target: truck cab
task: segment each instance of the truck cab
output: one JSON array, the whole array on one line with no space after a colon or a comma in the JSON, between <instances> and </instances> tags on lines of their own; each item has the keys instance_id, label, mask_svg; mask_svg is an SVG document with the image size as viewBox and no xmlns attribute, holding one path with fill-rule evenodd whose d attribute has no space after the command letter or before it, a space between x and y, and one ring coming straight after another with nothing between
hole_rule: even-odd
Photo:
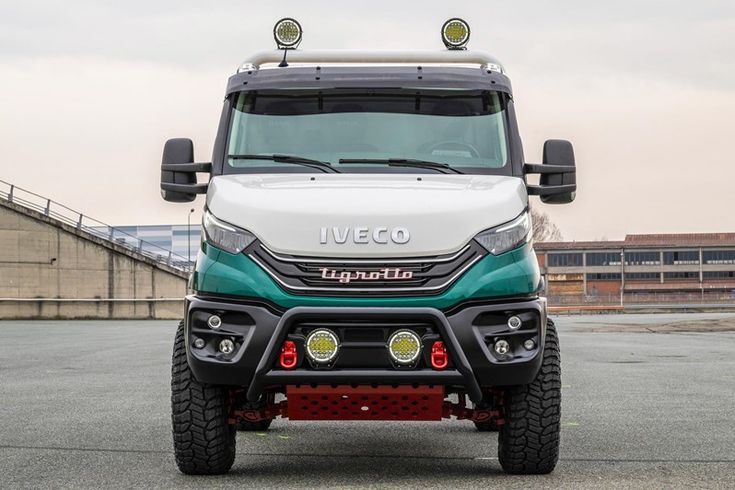
<instances>
[{"instance_id":1,"label":"truck cab","mask_svg":"<svg viewBox=\"0 0 735 490\"><path fill-rule=\"evenodd\" d=\"M466 50L470 28L462 19L449 19L441 29L446 51L301 51L301 26L293 19L283 19L273 28L278 50L256 54L244 62L229 79L211 162L194 162L192 141L182 138L166 141L161 170L161 195L169 202L190 202L199 194L206 194L202 241L174 348L172 391L174 447L178 469L187 474L226 473L234 462L236 430L266 430L273 419L310 420L418 420L466 419L482 431L498 432L500 465L509 473L549 473L558 459L560 399L559 349L555 327L547 317L542 281L532 242L529 195L554 204L572 203L576 191L575 164L571 143L563 140L546 141L541 164L529 164L524 159L510 80L501 62L486 53ZM529 174L539 174L536 184L529 181Z\"/></svg>"}]
</instances>

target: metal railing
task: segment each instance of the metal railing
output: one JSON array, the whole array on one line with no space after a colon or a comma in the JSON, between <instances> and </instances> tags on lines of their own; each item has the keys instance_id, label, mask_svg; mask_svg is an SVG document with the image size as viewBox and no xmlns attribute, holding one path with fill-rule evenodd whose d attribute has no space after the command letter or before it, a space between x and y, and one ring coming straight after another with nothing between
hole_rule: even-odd
<instances>
[{"instance_id":1,"label":"metal railing","mask_svg":"<svg viewBox=\"0 0 735 490\"><path fill-rule=\"evenodd\" d=\"M152 243L148 242L117 228L85 215L51 199L27 190L0 179L0 198L9 202L40 213L48 217L129 250L145 256L158 262L183 271L190 271L192 265L187 258L176 254L170 250Z\"/></svg>"}]
</instances>

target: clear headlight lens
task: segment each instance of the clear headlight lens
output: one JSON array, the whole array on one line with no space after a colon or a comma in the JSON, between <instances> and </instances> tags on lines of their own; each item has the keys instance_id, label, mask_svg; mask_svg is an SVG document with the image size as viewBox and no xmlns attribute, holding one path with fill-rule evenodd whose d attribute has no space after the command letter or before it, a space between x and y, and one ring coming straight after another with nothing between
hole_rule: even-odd
<instances>
[{"instance_id":1,"label":"clear headlight lens","mask_svg":"<svg viewBox=\"0 0 735 490\"><path fill-rule=\"evenodd\" d=\"M207 242L221 249L233 254L236 254L241 252L257 238L251 233L224 222L212 215L209 211L205 211L203 218L203 225Z\"/></svg>"},{"instance_id":2,"label":"clear headlight lens","mask_svg":"<svg viewBox=\"0 0 735 490\"><path fill-rule=\"evenodd\" d=\"M498 255L511 250L529 241L531 237L531 219L528 212L524 211L520 216L508 223L482 232L475 237L475 240L488 250L492 255Z\"/></svg>"}]
</instances>

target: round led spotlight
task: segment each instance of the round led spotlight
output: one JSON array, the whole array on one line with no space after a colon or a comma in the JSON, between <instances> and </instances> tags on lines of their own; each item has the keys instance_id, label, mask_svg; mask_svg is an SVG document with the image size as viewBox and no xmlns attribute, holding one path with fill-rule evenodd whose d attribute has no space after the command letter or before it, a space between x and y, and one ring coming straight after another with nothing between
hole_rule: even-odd
<instances>
[{"instance_id":1,"label":"round led spotlight","mask_svg":"<svg viewBox=\"0 0 735 490\"><path fill-rule=\"evenodd\" d=\"M443 41L446 47L451 50L465 49L470 37L470 29L468 23L459 18L451 18L443 24L441 32Z\"/></svg>"},{"instance_id":2,"label":"round led spotlight","mask_svg":"<svg viewBox=\"0 0 735 490\"><path fill-rule=\"evenodd\" d=\"M316 329L309 334L306 339L306 351L309 358L313 361L320 364L326 364L334 360L338 353L339 349L339 341L337 337L331 330L325 329Z\"/></svg>"},{"instance_id":3,"label":"round led spotlight","mask_svg":"<svg viewBox=\"0 0 735 490\"><path fill-rule=\"evenodd\" d=\"M283 18L276 23L274 27L274 38L279 49L295 49L301 41L302 37L302 31L301 26L294 18Z\"/></svg>"},{"instance_id":4,"label":"round led spotlight","mask_svg":"<svg viewBox=\"0 0 735 490\"><path fill-rule=\"evenodd\" d=\"M421 341L418 335L414 332L410 330L400 330L393 333L388 340L388 350L391 357L394 361L400 364L412 364L418 359L421 349Z\"/></svg>"}]
</instances>

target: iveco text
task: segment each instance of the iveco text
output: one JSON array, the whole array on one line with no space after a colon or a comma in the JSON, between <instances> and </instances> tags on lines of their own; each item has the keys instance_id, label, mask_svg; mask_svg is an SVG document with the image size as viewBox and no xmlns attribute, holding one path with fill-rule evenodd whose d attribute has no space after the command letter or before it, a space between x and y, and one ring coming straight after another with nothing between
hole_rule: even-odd
<instances>
[{"instance_id":1,"label":"iveco text","mask_svg":"<svg viewBox=\"0 0 735 490\"><path fill-rule=\"evenodd\" d=\"M394 243L399 244L407 243L410 239L410 233L405 227L397 227L390 229L379 226L372 229L368 227L356 227L352 228L348 227L330 227L332 228L322 227L320 230L320 243L327 244L330 239L339 244L345 244L349 237L354 244L368 244L371 239L374 243L383 244L387 244L389 240Z\"/></svg>"},{"instance_id":2,"label":"iveco text","mask_svg":"<svg viewBox=\"0 0 735 490\"><path fill-rule=\"evenodd\" d=\"M498 460L506 472L526 474L552 472L558 459L561 385L557 332L547 313L542 280L530 236L529 195L539 195L544 203L572 203L576 190L574 154L570 142L550 139L544 144L542 165L525 162L511 85L502 63L488 54L465 49L471 32L463 19L449 19L442 27L443 51L298 51L302 35L300 23L288 17L277 22L273 32L279 50L252 55L229 79L211 162L195 163L190 139L172 139L165 143L160 181L164 200L189 203L199 194L206 194L202 241L174 345L172 379L174 453L179 470L188 474L216 474L228 471L235 461L236 430L265 431L275 418L298 420L391 420L436 421L451 417L472 422L479 431L498 431ZM207 182L198 183L197 173L207 173Z\"/></svg>"}]
</instances>

